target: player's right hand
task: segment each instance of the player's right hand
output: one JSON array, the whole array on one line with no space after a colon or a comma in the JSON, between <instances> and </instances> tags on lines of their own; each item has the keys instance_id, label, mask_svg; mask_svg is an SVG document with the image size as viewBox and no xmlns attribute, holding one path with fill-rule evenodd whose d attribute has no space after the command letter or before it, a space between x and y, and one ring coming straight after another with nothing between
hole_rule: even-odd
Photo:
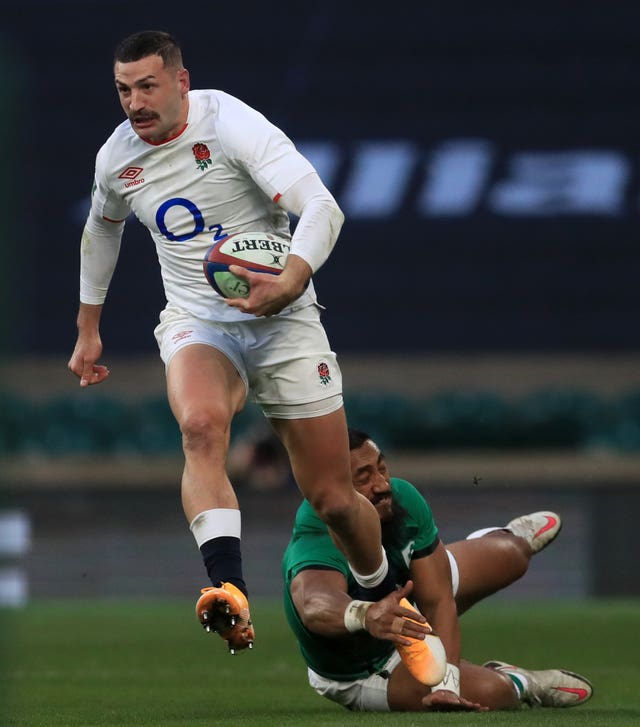
<instances>
[{"instance_id":1,"label":"player's right hand","mask_svg":"<svg viewBox=\"0 0 640 727\"><path fill-rule=\"evenodd\" d=\"M68 364L68 369L80 379L80 386L84 388L88 386L100 383L106 379L109 374L109 370L106 366L95 363L102 352L102 345L100 340L89 342L81 341L79 338Z\"/></svg>"}]
</instances>

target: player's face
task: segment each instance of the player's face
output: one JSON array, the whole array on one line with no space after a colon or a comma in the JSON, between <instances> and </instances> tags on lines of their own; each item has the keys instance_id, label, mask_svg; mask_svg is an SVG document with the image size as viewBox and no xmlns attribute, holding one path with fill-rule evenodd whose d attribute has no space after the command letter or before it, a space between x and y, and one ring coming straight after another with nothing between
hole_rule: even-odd
<instances>
[{"instance_id":1,"label":"player's face","mask_svg":"<svg viewBox=\"0 0 640 727\"><path fill-rule=\"evenodd\" d=\"M126 63L116 62L114 66L115 83L123 110L129 119L134 130L139 136L154 143L159 143L179 133L186 123L188 111L189 74L186 70L166 67L160 55L152 55L136 61Z\"/></svg>"},{"instance_id":2,"label":"player's face","mask_svg":"<svg viewBox=\"0 0 640 727\"><path fill-rule=\"evenodd\" d=\"M367 439L361 447L350 451L352 479L355 489L369 500L376 508L382 522L388 521L392 516L392 496L390 482L390 475L383 455L373 441Z\"/></svg>"}]
</instances>

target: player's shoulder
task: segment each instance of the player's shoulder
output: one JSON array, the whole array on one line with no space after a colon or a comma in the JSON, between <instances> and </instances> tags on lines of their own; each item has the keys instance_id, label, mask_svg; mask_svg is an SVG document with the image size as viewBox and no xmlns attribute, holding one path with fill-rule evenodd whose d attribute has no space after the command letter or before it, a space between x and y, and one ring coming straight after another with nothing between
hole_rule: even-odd
<instances>
[{"instance_id":1,"label":"player's shoulder","mask_svg":"<svg viewBox=\"0 0 640 727\"><path fill-rule=\"evenodd\" d=\"M190 91L190 99L199 109L199 115L203 118L209 118L213 120L217 136L224 149L232 156L238 154L242 156L254 147L255 140L271 136L279 131L262 113L242 100L224 91L216 89Z\"/></svg>"},{"instance_id":2,"label":"player's shoulder","mask_svg":"<svg viewBox=\"0 0 640 727\"><path fill-rule=\"evenodd\" d=\"M218 89L193 89L189 91L190 112L195 117L213 117L217 124L227 124L237 120L256 118L262 116L259 112L237 97Z\"/></svg>"},{"instance_id":3,"label":"player's shoulder","mask_svg":"<svg viewBox=\"0 0 640 727\"><path fill-rule=\"evenodd\" d=\"M139 138L133 130L129 121L125 120L117 126L98 151L97 158L97 167L106 174L121 166L124 160L131 158L135 147L139 142Z\"/></svg>"},{"instance_id":4,"label":"player's shoulder","mask_svg":"<svg viewBox=\"0 0 640 727\"><path fill-rule=\"evenodd\" d=\"M393 477L391 479L391 487L395 495L396 494L406 494L409 496L416 496L422 497L418 489L410 482L401 478Z\"/></svg>"},{"instance_id":5,"label":"player's shoulder","mask_svg":"<svg viewBox=\"0 0 640 727\"><path fill-rule=\"evenodd\" d=\"M394 477L390 479L394 498L409 512L417 512L421 510L426 510L430 511L430 507L422 492L414 485L409 481Z\"/></svg>"},{"instance_id":6,"label":"player's shoulder","mask_svg":"<svg viewBox=\"0 0 640 727\"><path fill-rule=\"evenodd\" d=\"M112 148L122 146L129 146L139 140L138 135L134 132L129 120L125 119L119 124L115 128L102 147Z\"/></svg>"}]
</instances>

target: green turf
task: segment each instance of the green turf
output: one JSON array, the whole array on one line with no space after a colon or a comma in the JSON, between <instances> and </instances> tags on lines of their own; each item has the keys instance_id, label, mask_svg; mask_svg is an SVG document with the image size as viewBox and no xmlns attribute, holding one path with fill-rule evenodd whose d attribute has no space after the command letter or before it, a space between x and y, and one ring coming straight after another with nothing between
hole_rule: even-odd
<instances>
[{"instance_id":1,"label":"green turf","mask_svg":"<svg viewBox=\"0 0 640 727\"><path fill-rule=\"evenodd\" d=\"M40 602L18 611L0 610L3 649L0 655L1 725L32 727L152 726L157 727L256 727L352 725L485 725L613 727L640 725L640 602L608 602L502 605L482 604L463 618L465 653L474 660L497 658L536 668L563 666L588 675L595 685L595 696L586 706L569 710L525 710L515 713L421 715L417 714L352 714L315 695L307 685L304 666L285 624L279 603L260 601L252 603L258 638L256 649L232 657L225 653L225 646L217 636L204 634L196 624L191 602Z\"/></svg>"}]
</instances>

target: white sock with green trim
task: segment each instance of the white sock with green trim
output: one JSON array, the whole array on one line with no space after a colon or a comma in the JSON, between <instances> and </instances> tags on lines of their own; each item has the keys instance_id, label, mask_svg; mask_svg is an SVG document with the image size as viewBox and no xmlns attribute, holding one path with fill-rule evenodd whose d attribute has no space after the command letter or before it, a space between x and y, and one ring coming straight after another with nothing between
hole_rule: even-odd
<instances>
[{"instance_id":1,"label":"white sock with green trim","mask_svg":"<svg viewBox=\"0 0 640 727\"><path fill-rule=\"evenodd\" d=\"M528 693L528 689L529 685L527 677L520 672L508 670L503 668L499 672L506 675L511 679L519 701L523 702Z\"/></svg>"}]
</instances>

